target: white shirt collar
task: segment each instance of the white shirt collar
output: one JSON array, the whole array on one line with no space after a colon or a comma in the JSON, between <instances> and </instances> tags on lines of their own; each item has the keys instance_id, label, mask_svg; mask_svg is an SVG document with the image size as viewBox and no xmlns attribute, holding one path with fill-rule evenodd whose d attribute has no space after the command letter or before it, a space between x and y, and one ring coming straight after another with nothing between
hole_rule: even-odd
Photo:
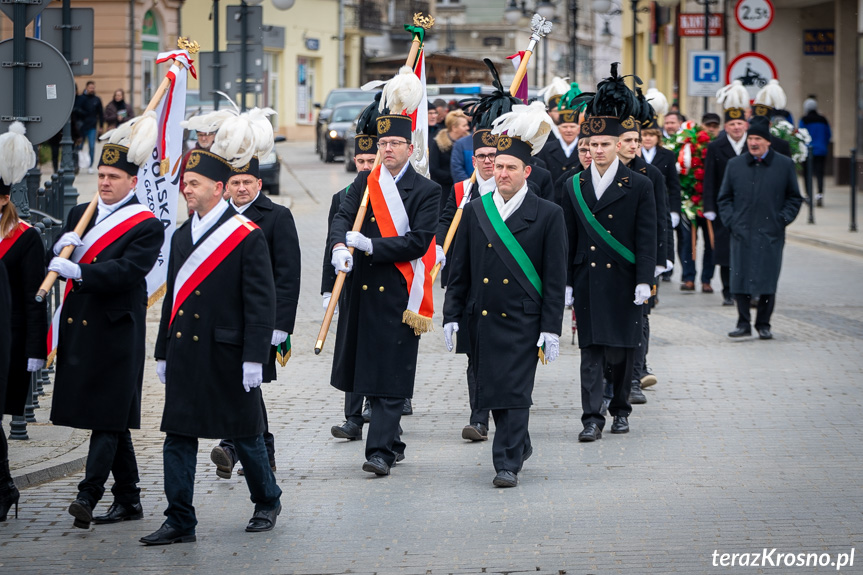
<instances>
[{"instance_id":1,"label":"white shirt collar","mask_svg":"<svg viewBox=\"0 0 863 575\"><path fill-rule=\"evenodd\" d=\"M476 173L477 187L478 191L479 189L480 196L486 195L487 193L492 192L496 189L495 181L493 176L486 180L484 180L479 174L478 169Z\"/></svg>"},{"instance_id":2,"label":"white shirt collar","mask_svg":"<svg viewBox=\"0 0 863 575\"><path fill-rule=\"evenodd\" d=\"M133 188L122 200L110 205L105 204L100 195L98 202L96 223L99 223L111 214L128 203L135 194L135 190Z\"/></svg>"},{"instance_id":3,"label":"white shirt collar","mask_svg":"<svg viewBox=\"0 0 863 575\"><path fill-rule=\"evenodd\" d=\"M233 208L239 213L242 214L254 203L261 192L259 190L254 198L248 203L241 206L237 206L232 197L230 203Z\"/></svg>"},{"instance_id":4,"label":"white shirt collar","mask_svg":"<svg viewBox=\"0 0 863 575\"><path fill-rule=\"evenodd\" d=\"M726 136L729 142L733 148L737 156L741 154L746 143L747 136L745 132L744 134L738 142L735 142L726 131Z\"/></svg>"},{"instance_id":5,"label":"white shirt collar","mask_svg":"<svg viewBox=\"0 0 863 575\"><path fill-rule=\"evenodd\" d=\"M604 175L600 176L597 168L595 162L591 163L590 169L593 186L597 199L600 199L605 190L611 185L618 170L620 165L619 157L615 157L612 163L605 172Z\"/></svg>"},{"instance_id":6,"label":"white shirt collar","mask_svg":"<svg viewBox=\"0 0 863 575\"><path fill-rule=\"evenodd\" d=\"M192 241L195 245L201 237L220 219L224 212L228 210L230 206L229 202L219 201L217 205L213 208L201 219L198 215L196 211L192 217L191 228Z\"/></svg>"},{"instance_id":7,"label":"white shirt collar","mask_svg":"<svg viewBox=\"0 0 863 575\"><path fill-rule=\"evenodd\" d=\"M571 155L576 148L578 143L578 138L575 138L571 144L566 144L561 137L560 142L561 146L567 158L571 157Z\"/></svg>"},{"instance_id":8,"label":"white shirt collar","mask_svg":"<svg viewBox=\"0 0 863 575\"><path fill-rule=\"evenodd\" d=\"M652 164L653 160L655 157L657 151L657 147L655 145L652 149L642 148L642 156L645 160L647 162Z\"/></svg>"},{"instance_id":9,"label":"white shirt collar","mask_svg":"<svg viewBox=\"0 0 863 575\"><path fill-rule=\"evenodd\" d=\"M505 201L499 191L495 188L492 198L501 216L504 221L522 205L528 189L527 180L524 184L522 187L509 201Z\"/></svg>"},{"instance_id":10,"label":"white shirt collar","mask_svg":"<svg viewBox=\"0 0 863 575\"><path fill-rule=\"evenodd\" d=\"M393 178L395 183L398 183L405 173L407 169L410 164L410 161L409 161L405 163L405 164L397 175ZM386 169L385 166L384 169Z\"/></svg>"}]
</instances>

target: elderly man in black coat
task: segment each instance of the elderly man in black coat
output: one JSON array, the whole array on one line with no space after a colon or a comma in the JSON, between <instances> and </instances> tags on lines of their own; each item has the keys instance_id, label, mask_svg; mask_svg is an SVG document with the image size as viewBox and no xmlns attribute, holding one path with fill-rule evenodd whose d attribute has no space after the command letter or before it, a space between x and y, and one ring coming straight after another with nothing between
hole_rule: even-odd
<instances>
[{"instance_id":1,"label":"elderly man in black coat","mask_svg":"<svg viewBox=\"0 0 863 575\"><path fill-rule=\"evenodd\" d=\"M129 430L140 428L142 387L146 345L147 275L157 260L164 238L163 225L134 196L138 167L126 159L127 147L106 143L99 164L99 202L96 214L89 222L81 238L73 230L87 208L86 204L78 205L70 212L62 235L54 247L55 256L67 245L77 246L71 260L54 257L47 268L66 279L66 296L52 328L52 343L56 336L57 368L51 418L53 424L92 430L85 475L78 487L79 493L69 509L76 527L87 529L94 520L92 510L102 497L109 474L114 475L114 502L106 514L95 518L96 524L142 518L137 464Z\"/></svg>"},{"instance_id":2,"label":"elderly man in black coat","mask_svg":"<svg viewBox=\"0 0 863 575\"><path fill-rule=\"evenodd\" d=\"M167 518L159 530L140 539L146 546L195 541L196 514L193 506L194 482L199 437L232 439L256 510L245 530L249 532L270 531L281 509L279 488L269 463L263 437L265 426L260 387L271 352L276 306L272 265L264 231L220 198L232 167L215 153L194 149L186 165L183 194L194 215L177 230L172 239L167 287L156 344L157 373L166 387L161 430L166 433L163 451Z\"/></svg>"},{"instance_id":3,"label":"elderly man in black coat","mask_svg":"<svg viewBox=\"0 0 863 575\"><path fill-rule=\"evenodd\" d=\"M747 139L747 152L729 161L717 202L720 216L731 235L731 293L735 295L739 314L737 328L728 334L731 338L751 336L750 302L752 296L759 296L755 326L761 339L772 339L770 318L775 305L775 296L781 265L786 228L796 217L802 204L794 162L790 159L771 150L769 123L765 117L753 117L750 123Z\"/></svg>"},{"instance_id":4,"label":"elderly man in black coat","mask_svg":"<svg viewBox=\"0 0 863 575\"><path fill-rule=\"evenodd\" d=\"M605 417L601 414L603 399L603 368L607 365L614 396L608 410L613 417L612 433L628 433L631 408L629 399L635 349L641 344L643 315L642 306L649 299L656 266L657 228L654 193L649 179L623 165L618 158L620 126L618 118L595 116L588 119L592 162L590 168L566 180L563 206L569 240L568 286L572 286L572 296L581 353L582 419L584 429L579 435L579 441L590 442L601 438Z\"/></svg>"},{"instance_id":5,"label":"elderly man in black coat","mask_svg":"<svg viewBox=\"0 0 863 575\"><path fill-rule=\"evenodd\" d=\"M276 315L269 359L264 366L263 382L268 383L276 379L276 362L277 348L288 340L294 328L300 288L301 254L296 226L290 209L275 203L261 191L263 183L259 176L259 160L255 156L246 165L234 169L225 187L232 207L261 228L266 238L276 291ZM217 465L217 476L229 479L237 459L233 443L230 439L223 439L211 452L211 460ZM274 436L268 429L266 407L262 404L265 426L264 439L271 468L276 471ZM237 474L245 473L241 467Z\"/></svg>"},{"instance_id":6,"label":"elderly man in black coat","mask_svg":"<svg viewBox=\"0 0 863 575\"><path fill-rule=\"evenodd\" d=\"M431 328L430 317L424 320L411 307L418 297L425 301L431 289L430 281L406 281L410 270L418 270L426 276L434 264L433 240L439 212L440 186L416 173L408 161L413 151L410 118L398 115L385 115L377 118L378 148L383 162L375 171L359 173L333 220L329 240L332 263L337 272L346 271L349 294L340 309L330 384L342 391L365 395L370 400L372 415L368 430L363 470L381 476L388 475L392 466L404 458L405 444L401 441L399 423L406 398L413 396L420 333ZM372 183L379 187L371 197L359 233L351 230L365 190ZM420 269L430 258L430 263L425 270ZM348 247L357 248L352 256Z\"/></svg>"}]
</instances>

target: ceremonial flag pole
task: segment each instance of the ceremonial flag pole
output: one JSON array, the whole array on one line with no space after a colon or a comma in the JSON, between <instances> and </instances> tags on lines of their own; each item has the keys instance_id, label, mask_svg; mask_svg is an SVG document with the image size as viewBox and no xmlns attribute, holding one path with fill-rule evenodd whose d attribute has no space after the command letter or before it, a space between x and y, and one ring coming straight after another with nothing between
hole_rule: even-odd
<instances>
[{"instance_id":1,"label":"ceremonial flag pole","mask_svg":"<svg viewBox=\"0 0 863 575\"><path fill-rule=\"evenodd\" d=\"M526 98L526 84L525 78L529 59L538 41L547 35L552 30L552 22L547 20L538 14L534 14L531 23L531 35L528 47L524 52L519 52L520 58L515 76L509 90L512 96L520 97L521 88L524 83L525 88L524 93ZM470 190L466 189L462 203L458 206L451 223L447 231L442 248L444 253L447 253L451 245L461 220L464 205L469 195ZM438 262L431 271L432 280L435 280L440 271L441 266ZM470 178L469 188L476 184L476 171L475 169Z\"/></svg>"},{"instance_id":2,"label":"ceremonial flag pole","mask_svg":"<svg viewBox=\"0 0 863 575\"><path fill-rule=\"evenodd\" d=\"M425 31L434 25L434 18L430 16L425 17L420 13L415 13L413 19L413 26L405 24L405 30L414 34L410 49L405 65L413 69L423 43ZM334 284L330 301L326 310L314 349L316 355L320 354L324 344L347 274L339 270ZM351 231L359 232L366 215L369 199L369 190L367 184ZM378 150L372 169L372 173L379 167L382 161L380 150ZM349 252L353 255L354 247L348 247ZM391 110L392 113L398 113L402 111Z\"/></svg>"}]
</instances>

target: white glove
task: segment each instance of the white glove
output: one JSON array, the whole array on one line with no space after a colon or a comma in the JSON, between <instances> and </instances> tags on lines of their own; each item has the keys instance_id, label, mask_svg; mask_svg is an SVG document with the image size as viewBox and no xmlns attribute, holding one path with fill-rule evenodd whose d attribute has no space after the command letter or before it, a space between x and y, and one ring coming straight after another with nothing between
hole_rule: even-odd
<instances>
[{"instance_id":1,"label":"white glove","mask_svg":"<svg viewBox=\"0 0 863 575\"><path fill-rule=\"evenodd\" d=\"M671 212L670 215L672 226L672 228L676 228L679 225L680 221L680 216L679 214L675 212Z\"/></svg>"},{"instance_id":2,"label":"white glove","mask_svg":"<svg viewBox=\"0 0 863 575\"><path fill-rule=\"evenodd\" d=\"M709 211L711 212L704 212L703 214L704 218L712 222L713 221L715 220L717 214L715 212Z\"/></svg>"},{"instance_id":3,"label":"white glove","mask_svg":"<svg viewBox=\"0 0 863 575\"><path fill-rule=\"evenodd\" d=\"M55 244L53 248L53 253L58 256L64 247L71 245L78 247L84 245L78 234L73 231L64 234Z\"/></svg>"},{"instance_id":4,"label":"white glove","mask_svg":"<svg viewBox=\"0 0 863 575\"><path fill-rule=\"evenodd\" d=\"M544 352L546 361L551 362L555 360L559 355L559 337L554 334L546 332L542 332L537 343L537 347L541 347L545 346Z\"/></svg>"},{"instance_id":5,"label":"white glove","mask_svg":"<svg viewBox=\"0 0 863 575\"><path fill-rule=\"evenodd\" d=\"M654 277L658 277L659 276L666 271L666 270L665 266L656 265L655 268L654 273Z\"/></svg>"},{"instance_id":6,"label":"white glove","mask_svg":"<svg viewBox=\"0 0 863 575\"><path fill-rule=\"evenodd\" d=\"M280 330L274 330L272 335L271 344L273 346L277 346L285 342L288 337L288 333Z\"/></svg>"},{"instance_id":7,"label":"white glove","mask_svg":"<svg viewBox=\"0 0 863 575\"><path fill-rule=\"evenodd\" d=\"M635 297L634 303L637 305L642 305L650 298L651 292L650 286L647 284L638 284L635 289L634 297Z\"/></svg>"},{"instance_id":8,"label":"white glove","mask_svg":"<svg viewBox=\"0 0 863 575\"><path fill-rule=\"evenodd\" d=\"M454 346L452 339L453 333L457 333L459 330L459 326L457 322L452 322L444 324L444 334L445 344L448 351L452 351Z\"/></svg>"},{"instance_id":9,"label":"white glove","mask_svg":"<svg viewBox=\"0 0 863 575\"><path fill-rule=\"evenodd\" d=\"M358 232L348 231L346 234L346 242L347 246L352 247L371 254L373 251L372 240Z\"/></svg>"},{"instance_id":10,"label":"white glove","mask_svg":"<svg viewBox=\"0 0 863 575\"><path fill-rule=\"evenodd\" d=\"M262 382L262 364L254 362L243 362L243 385L247 393L253 388L259 387Z\"/></svg>"},{"instance_id":11,"label":"white glove","mask_svg":"<svg viewBox=\"0 0 863 575\"><path fill-rule=\"evenodd\" d=\"M436 245L436 257L435 264L440 264L441 271L446 264L446 257L442 245Z\"/></svg>"},{"instance_id":12,"label":"white glove","mask_svg":"<svg viewBox=\"0 0 863 575\"><path fill-rule=\"evenodd\" d=\"M327 309L330 303L332 296L332 292L324 292L323 295L322 305L323 309ZM334 309L334 314L338 312L339 307L337 303Z\"/></svg>"},{"instance_id":13,"label":"white glove","mask_svg":"<svg viewBox=\"0 0 863 575\"><path fill-rule=\"evenodd\" d=\"M45 360L32 358L29 358L28 361L27 372L35 372L41 370L45 364Z\"/></svg>"},{"instance_id":14,"label":"white glove","mask_svg":"<svg viewBox=\"0 0 863 575\"><path fill-rule=\"evenodd\" d=\"M353 260L352 256L347 248L343 246L333 248L331 263L334 267L337 273L340 272L350 273L353 265Z\"/></svg>"},{"instance_id":15,"label":"white glove","mask_svg":"<svg viewBox=\"0 0 863 575\"><path fill-rule=\"evenodd\" d=\"M77 280L81 280L81 269L79 265L65 258L54 257L49 263L48 270L56 272L61 276L68 279Z\"/></svg>"},{"instance_id":16,"label":"white glove","mask_svg":"<svg viewBox=\"0 0 863 575\"><path fill-rule=\"evenodd\" d=\"M574 305L573 290L572 286L566 286L565 291L565 306L570 307Z\"/></svg>"},{"instance_id":17,"label":"white glove","mask_svg":"<svg viewBox=\"0 0 863 575\"><path fill-rule=\"evenodd\" d=\"M665 272L669 272L673 270L674 266L674 264L672 261L668 260L666 260L666 265Z\"/></svg>"},{"instance_id":18,"label":"white glove","mask_svg":"<svg viewBox=\"0 0 863 575\"><path fill-rule=\"evenodd\" d=\"M158 376L161 383L166 384L166 360L157 360L157 366L156 371Z\"/></svg>"}]
</instances>

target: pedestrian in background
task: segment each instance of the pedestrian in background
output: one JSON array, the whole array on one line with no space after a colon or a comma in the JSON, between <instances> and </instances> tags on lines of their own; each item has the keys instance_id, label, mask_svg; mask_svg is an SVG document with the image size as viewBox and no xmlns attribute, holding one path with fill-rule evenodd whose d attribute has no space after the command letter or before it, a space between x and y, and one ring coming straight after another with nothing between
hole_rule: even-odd
<instances>
[{"instance_id":1,"label":"pedestrian in background","mask_svg":"<svg viewBox=\"0 0 863 575\"><path fill-rule=\"evenodd\" d=\"M104 122L107 129L112 129L116 128L121 124L131 119L134 115L131 107L126 104L124 97L124 92L121 88L115 91L112 101L108 103L104 110Z\"/></svg>"},{"instance_id":2,"label":"pedestrian in background","mask_svg":"<svg viewBox=\"0 0 863 575\"><path fill-rule=\"evenodd\" d=\"M445 129L440 131L429 143L429 155L430 179L440 185L441 189L445 191L440 199L441 211L446 201L446 197L453 185L453 178L450 168L452 151L455 142L468 135L470 130L468 116L461 110L456 110L448 114L445 120Z\"/></svg>"},{"instance_id":3,"label":"pedestrian in background","mask_svg":"<svg viewBox=\"0 0 863 575\"><path fill-rule=\"evenodd\" d=\"M89 158L88 173L94 173L95 149L97 133L103 126L104 122L102 101L95 94L95 83L91 81L86 84L83 93L76 98L73 113L76 113L79 120L79 130L88 145ZM79 149L83 148L83 141Z\"/></svg>"},{"instance_id":4,"label":"pedestrian in background","mask_svg":"<svg viewBox=\"0 0 863 575\"><path fill-rule=\"evenodd\" d=\"M826 117L817 112L818 103L814 95L810 95L804 102L803 106L805 114L799 123L799 127L807 130L811 138L810 150L812 155L813 171L817 182L818 190L816 196L816 206L823 207L824 180L825 165L829 146L832 136L830 125Z\"/></svg>"}]
</instances>

